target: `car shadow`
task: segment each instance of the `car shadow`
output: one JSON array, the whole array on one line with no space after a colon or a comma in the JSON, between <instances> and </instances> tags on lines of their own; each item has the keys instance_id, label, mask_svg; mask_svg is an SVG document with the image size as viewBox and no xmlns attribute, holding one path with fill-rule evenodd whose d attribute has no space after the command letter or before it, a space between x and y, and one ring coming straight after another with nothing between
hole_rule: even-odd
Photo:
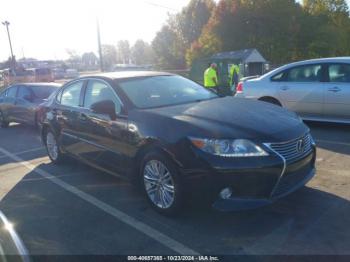
<instances>
[{"instance_id":1,"label":"car shadow","mask_svg":"<svg viewBox=\"0 0 350 262\"><path fill-rule=\"evenodd\" d=\"M317 122L311 122L307 121L306 123L309 127L318 147L327 150L334 152L343 154L350 155L350 124L331 123Z\"/></svg>"},{"instance_id":2,"label":"car shadow","mask_svg":"<svg viewBox=\"0 0 350 262\"><path fill-rule=\"evenodd\" d=\"M308 187L302 189L268 206L253 210L229 212L225 213L213 210L206 205L191 203L176 217L166 217L156 213L134 187L121 187L122 180L99 172L88 174L86 166L67 166L73 170L80 169L84 173L86 168L86 177L82 176L78 185L76 181L64 179L65 172L56 172L58 178L138 220L204 254L342 254L349 253L350 237L350 204L348 200L333 194ZM118 238L124 238L127 251L131 244L128 233L124 234L120 231L132 232L124 224L71 193L64 190L47 179L37 175L36 171L53 169L53 164L42 164L24 176L6 195L0 203L0 210L18 225L18 231L30 251L37 253L70 253L89 254L93 253L112 254L116 249L105 249ZM86 248L94 246L93 250Z\"/></svg>"}]
</instances>

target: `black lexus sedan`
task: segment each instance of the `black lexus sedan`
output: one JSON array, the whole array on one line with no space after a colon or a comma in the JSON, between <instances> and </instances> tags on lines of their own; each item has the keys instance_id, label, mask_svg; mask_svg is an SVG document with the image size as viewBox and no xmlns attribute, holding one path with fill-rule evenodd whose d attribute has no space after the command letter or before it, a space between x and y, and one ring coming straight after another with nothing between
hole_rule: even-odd
<instances>
[{"instance_id":1,"label":"black lexus sedan","mask_svg":"<svg viewBox=\"0 0 350 262\"><path fill-rule=\"evenodd\" d=\"M146 197L155 209L166 214L175 214L184 202L194 194L205 197L210 196L214 207L223 210L258 207L269 203L292 192L306 184L315 175L315 145L308 128L295 114L277 106L262 102L230 97L220 97L188 79L173 74L153 72L119 72L79 78L67 83L45 105L45 117L41 131L42 139L51 160L55 163L60 163L68 154L96 168L127 178L141 186Z\"/></svg>"},{"instance_id":2,"label":"black lexus sedan","mask_svg":"<svg viewBox=\"0 0 350 262\"><path fill-rule=\"evenodd\" d=\"M1 92L0 93L0 127L4 128L8 127L10 122L14 122L27 124L32 125L38 125L38 113L39 105L61 86L60 84L52 83L18 83L10 86Z\"/></svg>"}]
</instances>

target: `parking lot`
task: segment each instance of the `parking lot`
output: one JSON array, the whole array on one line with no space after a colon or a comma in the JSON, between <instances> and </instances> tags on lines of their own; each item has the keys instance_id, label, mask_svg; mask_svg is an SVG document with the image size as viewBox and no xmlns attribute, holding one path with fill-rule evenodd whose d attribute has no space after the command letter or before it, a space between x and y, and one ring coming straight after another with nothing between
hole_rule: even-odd
<instances>
[{"instance_id":1,"label":"parking lot","mask_svg":"<svg viewBox=\"0 0 350 262\"><path fill-rule=\"evenodd\" d=\"M205 207L190 205L182 214L175 218L164 217L154 212L134 187L118 178L93 169L72 160L62 166L56 166L50 163L36 130L22 125L13 125L6 129L0 129L0 208L14 225L29 251L32 255L41 254L123 254L127 255L212 254L218 255L233 254L286 254L301 255L306 254L349 255L350 235L350 126L337 124L307 123L318 145L317 166L317 175L306 187L271 205L256 210L222 213Z\"/></svg>"}]
</instances>

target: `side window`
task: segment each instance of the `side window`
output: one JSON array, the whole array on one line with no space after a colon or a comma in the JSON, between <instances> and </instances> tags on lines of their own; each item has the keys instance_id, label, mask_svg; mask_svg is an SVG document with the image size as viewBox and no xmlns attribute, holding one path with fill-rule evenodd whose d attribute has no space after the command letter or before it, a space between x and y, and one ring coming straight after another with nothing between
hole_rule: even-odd
<instances>
[{"instance_id":1,"label":"side window","mask_svg":"<svg viewBox=\"0 0 350 262\"><path fill-rule=\"evenodd\" d=\"M26 100L30 99L32 96L32 94L29 88L21 86L20 88L19 86L19 92L18 90L17 98L23 99Z\"/></svg>"},{"instance_id":2,"label":"side window","mask_svg":"<svg viewBox=\"0 0 350 262\"><path fill-rule=\"evenodd\" d=\"M107 100L111 100L114 102L116 109L116 113L120 113L121 111L121 103L112 89L112 88L105 83L97 80L90 80L87 86L85 94L84 103L84 107L85 107L90 109L92 104L102 101Z\"/></svg>"},{"instance_id":3,"label":"side window","mask_svg":"<svg viewBox=\"0 0 350 262\"><path fill-rule=\"evenodd\" d=\"M322 78L322 66L320 65L307 65L303 66L300 66L293 68L288 71L287 81L290 82L320 82Z\"/></svg>"},{"instance_id":4,"label":"side window","mask_svg":"<svg viewBox=\"0 0 350 262\"><path fill-rule=\"evenodd\" d=\"M285 73L284 71L279 73L278 74L273 76L272 78L271 76L271 81L280 82L285 80Z\"/></svg>"},{"instance_id":5,"label":"side window","mask_svg":"<svg viewBox=\"0 0 350 262\"><path fill-rule=\"evenodd\" d=\"M74 83L73 83L70 85L64 88L64 89L61 96L60 101L61 104L67 106L78 107L80 103L80 98L81 90L83 85L83 81L79 81Z\"/></svg>"},{"instance_id":6,"label":"side window","mask_svg":"<svg viewBox=\"0 0 350 262\"><path fill-rule=\"evenodd\" d=\"M343 82L350 83L350 64L332 64L328 66L329 76L329 81L332 82Z\"/></svg>"},{"instance_id":7,"label":"side window","mask_svg":"<svg viewBox=\"0 0 350 262\"><path fill-rule=\"evenodd\" d=\"M7 97L15 98L16 97L17 89L19 87L15 86L12 86L14 87L9 88L7 92Z\"/></svg>"}]
</instances>

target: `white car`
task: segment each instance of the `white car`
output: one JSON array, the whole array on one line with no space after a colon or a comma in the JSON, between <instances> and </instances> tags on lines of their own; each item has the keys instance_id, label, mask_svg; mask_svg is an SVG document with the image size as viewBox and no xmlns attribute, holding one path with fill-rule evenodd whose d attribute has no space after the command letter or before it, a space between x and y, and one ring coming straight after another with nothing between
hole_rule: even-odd
<instances>
[{"instance_id":1,"label":"white car","mask_svg":"<svg viewBox=\"0 0 350 262\"><path fill-rule=\"evenodd\" d=\"M236 96L259 100L269 102L286 108L297 113L305 120L350 123L350 57L340 57L338 58L332 58L316 59L298 62L286 65L272 71L260 77L239 83L236 90Z\"/></svg>"}]
</instances>

